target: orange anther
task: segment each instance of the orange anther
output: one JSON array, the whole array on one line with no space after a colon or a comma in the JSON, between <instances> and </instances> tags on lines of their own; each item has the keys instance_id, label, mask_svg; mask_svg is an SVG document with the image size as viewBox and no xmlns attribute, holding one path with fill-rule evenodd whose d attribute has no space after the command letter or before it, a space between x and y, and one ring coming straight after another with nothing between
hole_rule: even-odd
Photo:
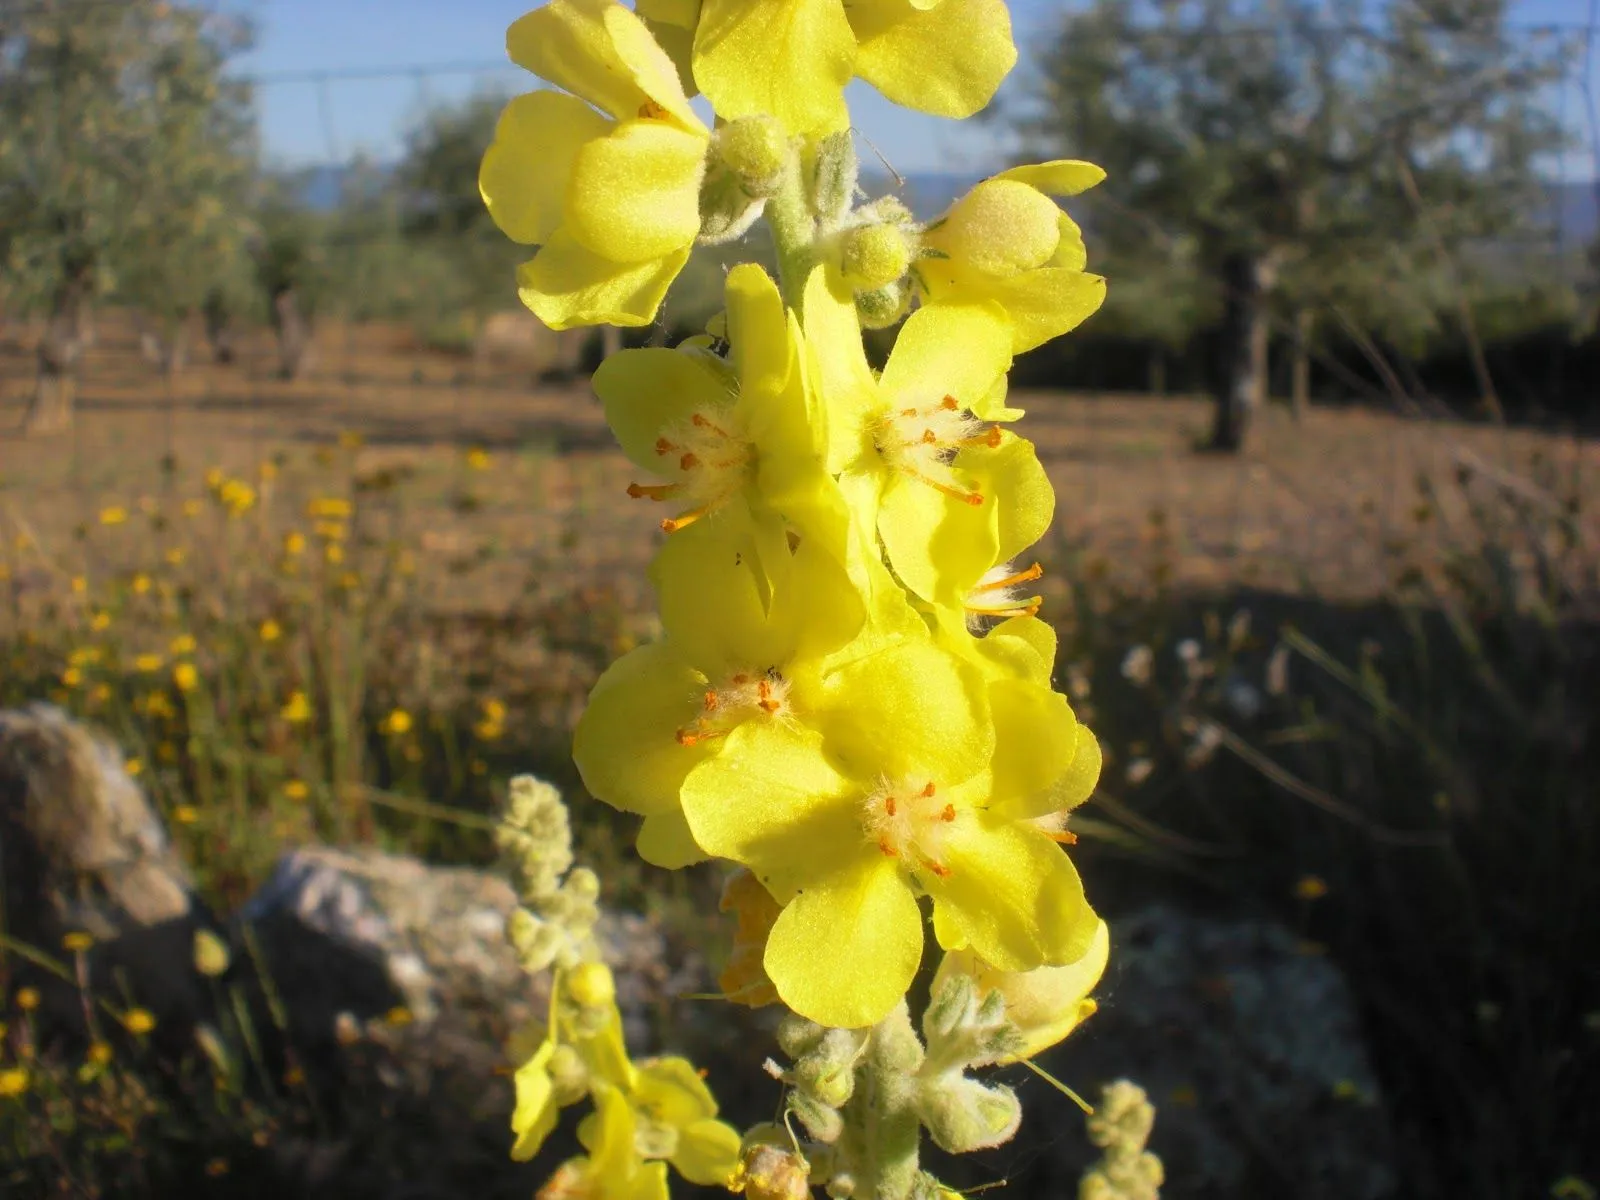
<instances>
[{"instance_id":1,"label":"orange anther","mask_svg":"<svg viewBox=\"0 0 1600 1200\"><path fill-rule=\"evenodd\" d=\"M719 699L716 692L708 690L704 696L704 707L705 711L710 712L716 711L719 706Z\"/></svg>"},{"instance_id":2,"label":"orange anther","mask_svg":"<svg viewBox=\"0 0 1600 1200\"><path fill-rule=\"evenodd\" d=\"M680 458L679 463L680 469L687 471L692 469L700 464L700 459L692 452L686 452Z\"/></svg>"},{"instance_id":3,"label":"orange anther","mask_svg":"<svg viewBox=\"0 0 1600 1200\"><path fill-rule=\"evenodd\" d=\"M749 677L743 673L732 676L731 683L737 686L745 684Z\"/></svg>"},{"instance_id":4,"label":"orange anther","mask_svg":"<svg viewBox=\"0 0 1600 1200\"><path fill-rule=\"evenodd\" d=\"M676 451L679 447L664 437L656 439L655 448L658 455L664 455Z\"/></svg>"},{"instance_id":5,"label":"orange anther","mask_svg":"<svg viewBox=\"0 0 1600 1200\"><path fill-rule=\"evenodd\" d=\"M953 803L948 803L940 813L940 820L946 822L953 822L956 818L956 811Z\"/></svg>"},{"instance_id":6,"label":"orange anther","mask_svg":"<svg viewBox=\"0 0 1600 1200\"><path fill-rule=\"evenodd\" d=\"M933 782L929 782L922 791L921 795L925 798L930 798L936 794L936 787Z\"/></svg>"},{"instance_id":7,"label":"orange anther","mask_svg":"<svg viewBox=\"0 0 1600 1200\"><path fill-rule=\"evenodd\" d=\"M679 485L675 484L653 485L642 485L635 483L630 483L627 489L627 494L633 498L648 498L659 502L665 500L677 491Z\"/></svg>"},{"instance_id":8,"label":"orange anther","mask_svg":"<svg viewBox=\"0 0 1600 1200\"><path fill-rule=\"evenodd\" d=\"M1077 843L1078 839L1075 833L1065 830L1053 832L1047 834L1052 840L1063 845L1073 845Z\"/></svg>"},{"instance_id":9,"label":"orange anther","mask_svg":"<svg viewBox=\"0 0 1600 1200\"><path fill-rule=\"evenodd\" d=\"M959 407L957 400L951 395L946 394L941 402L940 407L947 411L956 411Z\"/></svg>"},{"instance_id":10,"label":"orange anther","mask_svg":"<svg viewBox=\"0 0 1600 1200\"><path fill-rule=\"evenodd\" d=\"M897 807L896 800L892 794L885 798L884 807L887 814L891 817L895 816Z\"/></svg>"},{"instance_id":11,"label":"orange anther","mask_svg":"<svg viewBox=\"0 0 1600 1200\"><path fill-rule=\"evenodd\" d=\"M700 413L696 412L691 418L691 423L700 428L708 429L713 433L724 438L731 438L729 434Z\"/></svg>"},{"instance_id":12,"label":"orange anther","mask_svg":"<svg viewBox=\"0 0 1600 1200\"><path fill-rule=\"evenodd\" d=\"M653 100L647 100L638 108L638 118L643 119L657 120L664 119L668 114L665 108Z\"/></svg>"},{"instance_id":13,"label":"orange anther","mask_svg":"<svg viewBox=\"0 0 1600 1200\"><path fill-rule=\"evenodd\" d=\"M948 878L952 873L949 867L936 861L930 860L926 863L927 868L937 877L942 878Z\"/></svg>"},{"instance_id":14,"label":"orange anther","mask_svg":"<svg viewBox=\"0 0 1600 1200\"><path fill-rule=\"evenodd\" d=\"M936 445L940 442L937 435L930 429L925 429L920 440L923 444Z\"/></svg>"},{"instance_id":15,"label":"orange anther","mask_svg":"<svg viewBox=\"0 0 1600 1200\"><path fill-rule=\"evenodd\" d=\"M878 845L883 854L889 857L897 857L896 852L886 836L879 839Z\"/></svg>"}]
</instances>

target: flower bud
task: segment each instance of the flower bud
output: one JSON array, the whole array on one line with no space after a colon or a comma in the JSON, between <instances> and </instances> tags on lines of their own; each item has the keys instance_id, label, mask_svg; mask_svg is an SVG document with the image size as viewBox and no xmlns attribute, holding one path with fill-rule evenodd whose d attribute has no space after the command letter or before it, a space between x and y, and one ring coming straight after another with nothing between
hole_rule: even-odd
<instances>
[{"instance_id":1,"label":"flower bud","mask_svg":"<svg viewBox=\"0 0 1600 1200\"><path fill-rule=\"evenodd\" d=\"M933 985L935 994L953 973L969 974L985 998L996 990L1005 997L1005 1019L1021 1036L1020 1048L997 1059L1001 1064L1030 1058L1062 1040L1098 1008L1088 994L1097 985L1106 966L1109 950L1109 932L1103 921L1098 922L1087 953L1076 963L1015 973L998 971L968 951L951 952L941 963Z\"/></svg>"},{"instance_id":2,"label":"flower bud","mask_svg":"<svg viewBox=\"0 0 1600 1200\"><path fill-rule=\"evenodd\" d=\"M193 942L193 957L196 970L202 975L214 978L223 975L229 967L230 957L227 946L216 934L207 929L196 930Z\"/></svg>"},{"instance_id":3,"label":"flower bud","mask_svg":"<svg viewBox=\"0 0 1600 1200\"><path fill-rule=\"evenodd\" d=\"M554 1047L547 1064L547 1071L551 1081L553 1095L557 1104L563 1106L575 1103L588 1092L590 1084L590 1073L580 1053L572 1046L563 1044Z\"/></svg>"},{"instance_id":4,"label":"flower bud","mask_svg":"<svg viewBox=\"0 0 1600 1200\"><path fill-rule=\"evenodd\" d=\"M843 1131L843 1118L839 1111L799 1088L790 1093L788 1100L789 1111L798 1118L812 1139L817 1142L830 1145L836 1142Z\"/></svg>"},{"instance_id":5,"label":"flower bud","mask_svg":"<svg viewBox=\"0 0 1600 1200\"><path fill-rule=\"evenodd\" d=\"M1046 265L1055 254L1060 240L1061 211L1051 199L1029 185L1013 181L990 179L979 184L953 205L943 218L928 228L925 235L926 247L960 264L988 274L1005 276Z\"/></svg>"},{"instance_id":6,"label":"flower bud","mask_svg":"<svg viewBox=\"0 0 1600 1200\"><path fill-rule=\"evenodd\" d=\"M566 976L566 986L568 993L576 1003L585 1008L600 1008L612 1006L615 1001L615 982L611 971L605 964L597 962L585 962L576 967Z\"/></svg>"},{"instance_id":7,"label":"flower bud","mask_svg":"<svg viewBox=\"0 0 1600 1200\"><path fill-rule=\"evenodd\" d=\"M951 1073L925 1079L918 1100L918 1116L936 1144L950 1153L963 1153L999 1146L1014 1136L1020 1124L1022 1114L1020 1102L1012 1090L1002 1085L987 1086L967 1077Z\"/></svg>"},{"instance_id":8,"label":"flower bud","mask_svg":"<svg viewBox=\"0 0 1600 1200\"><path fill-rule=\"evenodd\" d=\"M894 282L885 287L856 293L854 297L858 318L865 329L878 329L890 327L904 317L909 308L911 293L903 282Z\"/></svg>"},{"instance_id":9,"label":"flower bud","mask_svg":"<svg viewBox=\"0 0 1600 1200\"><path fill-rule=\"evenodd\" d=\"M747 194L754 198L764 198L772 195L791 153L790 142L780 122L772 116L763 114L736 119L718 129L715 136L715 151L722 161L739 179Z\"/></svg>"},{"instance_id":10,"label":"flower bud","mask_svg":"<svg viewBox=\"0 0 1600 1200\"><path fill-rule=\"evenodd\" d=\"M759 1143L747 1148L742 1166L741 1177L745 1196L752 1200L808 1200L811 1194L808 1165L799 1154L775 1145Z\"/></svg>"},{"instance_id":11,"label":"flower bud","mask_svg":"<svg viewBox=\"0 0 1600 1200\"><path fill-rule=\"evenodd\" d=\"M911 259L911 248L904 230L892 224L880 223L858 226L843 233L839 240L839 267L847 282L855 289L874 289L883 287L901 279L909 268Z\"/></svg>"},{"instance_id":12,"label":"flower bud","mask_svg":"<svg viewBox=\"0 0 1600 1200\"><path fill-rule=\"evenodd\" d=\"M828 135L818 145L813 177L813 207L820 221L826 225L836 223L850 211L857 190L859 167L851 136L846 130Z\"/></svg>"}]
</instances>

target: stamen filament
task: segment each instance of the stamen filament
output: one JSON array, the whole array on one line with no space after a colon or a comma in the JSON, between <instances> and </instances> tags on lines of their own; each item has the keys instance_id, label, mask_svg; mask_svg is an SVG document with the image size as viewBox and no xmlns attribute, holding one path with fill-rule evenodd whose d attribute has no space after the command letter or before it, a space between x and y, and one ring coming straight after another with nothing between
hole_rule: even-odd
<instances>
[{"instance_id":1,"label":"stamen filament","mask_svg":"<svg viewBox=\"0 0 1600 1200\"><path fill-rule=\"evenodd\" d=\"M709 506L703 506L678 515L677 517L664 519L661 523L661 529L667 533L674 533L684 528L705 516L709 510Z\"/></svg>"},{"instance_id":2,"label":"stamen filament","mask_svg":"<svg viewBox=\"0 0 1600 1200\"><path fill-rule=\"evenodd\" d=\"M1036 562L1025 570L993 581L981 583L973 588L972 592L981 592L1004 589L1021 583L1028 582L1041 578L1044 572L1042 566Z\"/></svg>"}]
</instances>

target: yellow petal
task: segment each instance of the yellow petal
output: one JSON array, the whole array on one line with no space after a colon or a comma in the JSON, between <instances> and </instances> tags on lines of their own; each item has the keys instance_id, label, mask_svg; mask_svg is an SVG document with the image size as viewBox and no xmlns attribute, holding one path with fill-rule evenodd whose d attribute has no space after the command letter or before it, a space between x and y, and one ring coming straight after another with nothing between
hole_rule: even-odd
<instances>
[{"instance_id":1,"label":"yellow petal","mask_svg":"<svg viewBox=\"0 0 1600 1200\"><path fill-rule=\"evenodd\" d=\"M479 191L496 225L512 240L525 244L545 243L563 221L567 186L574 160L584 144L603 135L611 124L581 100L552 92L536 92L511 99L498 120L494 138L480 165Z\"/></svg>"},{"instance_id":2,"label":"yellow petal","mask_svg":"<svg viewBox=\"0 0 1600 1200\"><path fill-rule=\"evenodd\" d=\"M1079 876L1069 857L1045 833L1023 822L956 822L947 836L943 856L948 875L921 877L942 919L936 925L942 940L953 930L983 958L1003 970L1020 971L1077 961L1089 949L1097 919L1086 901Z\"/></svg>"},{"instance_id":3,"label":"yellow petal","mask_svg":"<svg viewBox=\"0 0 1600 1200\"><path fill-rule=\"evenodd\" d=\"M782 298L775 283L758 264L742 262L729 272L726 283L727 336L730 346L730 357L738 377L741 393L755 392L770 395L782 391L789 380L794 354L789 338L789 325Z\"/></svg>"},{"instance_id":4,"label":"yellow petal","mask_svg":"<svg viewBox=\"0 0 1600 1200\"><path fill-rule=\"evenodd\" d=\"M1077 160L1055 160L1046 163L1022 165L999 173L991 178L998 180L1009 180L1025 184L1049 195L1062 196L1076 195L1095 186L1106 178L1105 170L1091 163Z\"/></svg>"},{"instance_id":5,"label":"yellow petal","mask_svg":"<svg viewBox=\"0 0 1600 1200\"><path fill-rule=\"evenodd\" d=\"M741 1134L726 1123L712 1119L702 1119L680 1128L677 1149L670 1161L682 1176L692 1183L708 1186L728 1186L735 1175L740 1161Z\"/></svg>"},{"instance_id":6,"label":"yellow petal","mask_svg":"<svg viewBox=\"0 0 1600 1200\"><path fill-rule=\"evenodd\" d=\"M915 975L922 951L922 917L912 890L893 859L878 856L855 860L823 880L814 882L785 906L768 939L764 965L786 1006L822 1025L837 1028L858 1028L879 1022L905 994Z\"/></svg>"},{"instance_id":7,"label":"yellow petal","mask_svg":"<svg viewBox=\"0 0 1600 1200\"><path fill-rule=\"evenodd\" d=\"M996 744L992 767L991 809L1014 818L1037 817L1061 810L1052 790L1073 762L1078 748L1078 724L1065 697L1037 683L1005 679L990 684L989 698L996 730Z\"/></svg>"},{"instance_id":8,"label":"yellow petal","mask_svg":"<svg viewBox=\"0 0 1600 1200\"><path fill-rule=\"evenodd\" d=\"M831 290L825 268L817 267L808 278L804 289L802 326L813 367L808 371L825 413L828 436L828 469L836 474L871 450L866 434L868 418L879 405L877 385L865 354L859 323L853 301Z\"/></svg>"},{"instance_id":9,"label":"yellow petal","mask_svg":"<svg viewBox=\"0 0 1600 1200\"><path fill-rule=\"evenodd\" d=\"M645 817L636 842L636 848L641 858L652 865L670 870L681 869L706 860L707 856L695 842L680 808L668 812L653 814Z\"/></svg>"},{"instance_id":10,"label":"yellow petal","mask_svg":"<svg viewBox=\"0 0 1600 1200\"><path fill-rule=\"evenodd\" d=\"M1080 724L1077 728L1074 754L1068 767L1054 785L1051 798L1051 811L1060 812L1076 807L1088 799L1095 789L1102 767L1102 755L1097 739L1088 728Z\"/></svg>"},{"instance_id":11,"label":"yellow petal","mask_svg":"<svg viewBox=\"0 0 1600 1200\"><path fill-rule=\"evenodd\" d=\"M986 273L1005 275L1045 265L1054 257L1059 242L1061 209L1043 193L1018 181L986 179L960 198L926 234L926 247L946 255L957 264Z\"/></svg>"},{"instance_id":12,"label":"yellow petal","mask_svg":"<svg viewBox=\"0 0 1600 1200\"><path fill-rule=\"evenodd\" d=\"M556 1047L553 1041L545 1040L529 1060L517 1068L513 1078L516 1100L511 1126L516 1136L510 1155L515 1161L527 1161L533 1158L557 1123L558 1107L554 1099L552 1082L548 1072L548 1064Z\"/></svg>"},{"instance_id":13,"label":"yellow petal","mask_svg":"<svg viewBox=\"0 0 1600 1200\"><path fill-rule=\"evenodd\" d=\"M667 428L691 420L694 412L716 413L731 407L725 381L715 372L709 357L655 346L623 350L603 360L590 381L604 407L606 419L628 459L644 470L665 479L676 480L683 476L677 456L657 453L657 443Z\"/></svg>"},{"instance_id":14,"label":"yellow petal","mask_svg":"<svg viewBox=\"0 0 1600 1200\"><path fill-rule=\"evenodd\" d=\"M564 229L556 231L532 260L518 267L518 290L521 301L552 329L561 330L583 325L608 324L628 327L646 325L653 319L667 290L691 255L689 246L660 258L637 263L620 263L607 259L578 243Z\"/></svg>"},{"instance_id":15,"label":"yellow petal","mask_svg":"<svg viewBox=\"0 0 1600 1200\"><path fill-rule=\"evenodd\" d=\"M770 113L794 133L823 133L847 128L849 119L842 93L851 76L856 43L840 0L703 0L693 56L695 80L723 119Z\"/></svg>"},{"instance_id":16,"label":"yellow petal","mask_svg":"<svg viewBox=\"0 0 1600 1200\"><path fill-rule=\"evenodd\" d=\"M705 683L667 643L655 643L634 649L610 666L597 683L573 736L573 757L589 793L614 807L647 815L677 811L679 789L686 774L706 756L703 747L679 744L676 731L691 724L699 713Z\"/></svg>"},{"instance_id":17,"label":"yellow petal","mask_svg":"<svg viewBox=\"0 0 1600 1200\"><path fill-rule=\"evenodd\" d=\"M906 0L866 0L847 8L859 43L855 71L897 104L948 117L964 119L986 106L1017 59L1008 10L1003 0L946 0L925 9Z\"/></svg>"},{"instance_id":18,"label":"yellow petal","mask_svg":"<svg viewBox=\"0 0 1600 1200\"><path fill-rule=\"evenodd\" d=\"M703 128L685 99L676 68L637 16L615 0L554 0L514 22L507 32L507 49L512 61L609 113L618 120L628 120L659 106L687 129Z\"/></svg>"},{"instance_id":19,"label":"yellow petal","mask_svg":"<svg viewBox=\"0 0 1600 1200\"><path fill-rule=\"evenodd\" d=\"M1001 311L992 305L940 305L923 308L912 314L900 332L880 380L880 390L892 407L938 403L944 396L952 396L965 408L975 405L991 392L997 379L1006 372L1011 362L1011 332Z\"/></svg>"},{"instance_id":20,"label":"yellow petal","mask_svg":"<svg viewBox=\"0 0 1600 1200\"><path fill-rule=\"evenodd\" d=\"M616 263L634 263L657 259L691 246L700 229L699 189L707 140L661 121L623 121L607 136L586 142L574 158L567 200L567 224L575 240Z\"/></svg>"}]
</instances>

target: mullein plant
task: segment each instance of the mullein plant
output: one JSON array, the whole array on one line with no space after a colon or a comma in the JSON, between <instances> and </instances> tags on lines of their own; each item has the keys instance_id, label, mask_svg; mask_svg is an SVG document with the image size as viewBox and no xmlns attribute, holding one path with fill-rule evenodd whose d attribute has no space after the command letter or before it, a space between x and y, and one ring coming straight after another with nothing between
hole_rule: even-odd
<instances>
[{"instance_id":1,"label":"mullein plant","mask_svg":"<svg viewBox=\"0 0 1600 1200\"><path fill-rule=\"evenodd\" d=\"M729 1002L781 1005L785 1120L736 1135L684 1059L631 1064L592 933L595 878L571 867L559 802L519 784L506 844L555 857L521 871L525 902L510 931L529 968L556 971L549 1020L521 1047L515 1155L533 1154L566 1104L593 1101L578 1134L589 1155L563 1166L547 1190L556 1197L664 1195L669 1162L685 1177L764 1197L803 1197L812 1186L862 1200L951 1195L917 1160L923 1133L951 1153L996 1146L1014 1135L1022 1113L1015 1093L972 1072L1032 1058L1088 1016L1109 945L1069 856L1068 814L1095 788L1101 753L1051 682L1057 642L1029 586L1041 572L1022 555L1050 526L1055 495L1006 395L1012 357L1080 324L1104 299L1077 227L1057 203L1103 178L1094 165L1066 160L1014 168L987 179L927 224L892 197L863 200L842 89L857 75L900 104L950 117L968 117L987 103L1017 57L1002 0L693 0L553 0L510 27L510 58L555 86L511 101L480 167L481 194L501 230L537 250L516 276L521 300L551 327L649 324L695 245L734 241L764 219L776 251L777 278L750 262L727 273L724 312L678 347L621 350L600 365L593 382L619 443L640 474L628 493L656 509L666 536L651 569L664 636L621 657L598 681L574 737L574 758L592 795L642 819L639 854L666 869L717 859L731 870L722 902L739 926L722 987ZM932 946L940 951L927 1003L915 1021L906 997ZM881 372L868 365L863 329L901 328ZM689 100L699 92L715 115L708 125Z\"/></svg>"}]
</instances>

